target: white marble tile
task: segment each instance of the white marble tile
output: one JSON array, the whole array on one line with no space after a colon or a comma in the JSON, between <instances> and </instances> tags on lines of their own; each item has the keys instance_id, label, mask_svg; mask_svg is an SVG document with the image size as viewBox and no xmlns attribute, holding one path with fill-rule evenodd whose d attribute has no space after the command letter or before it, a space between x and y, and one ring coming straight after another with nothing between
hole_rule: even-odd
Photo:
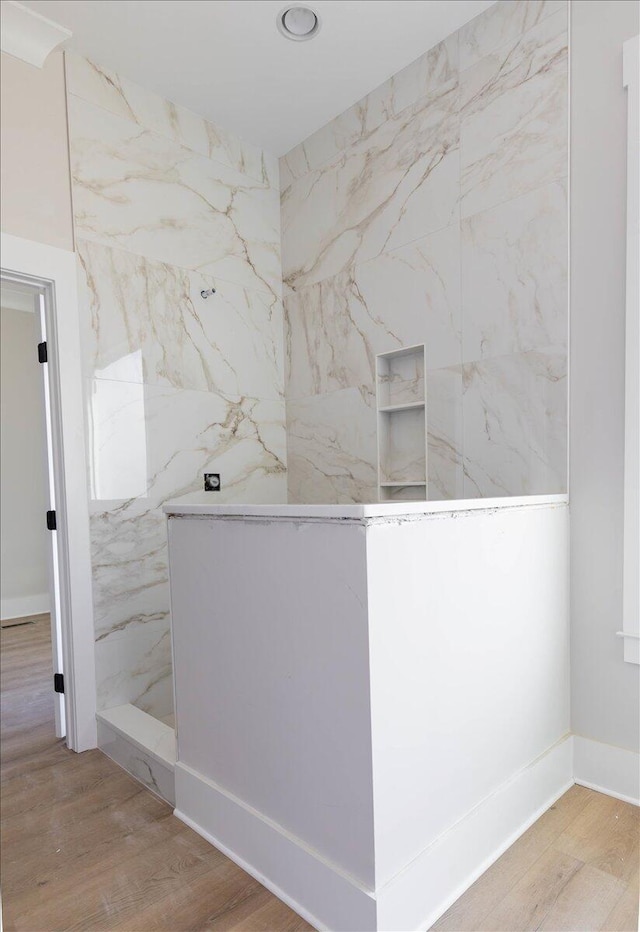
<instances>
[{"instance_id":1,"label":"white marble tile","mask_svg":"<svg viewBox=\"0 0 640 932\"><path fill-rule=\"evenodd\" d=\"M504 43L513 41L547 17L561 11L567 17L567 0L500 0L465 25L459 30L460 54L460 69L463 70L473 65Z\"/></svg>"},{"instance_id":2,"label":"white marble tile","mask_svg":"<svg viewBox=\"0 0 640 932\"><path fill-rule=\"evenodd\" d=\"M98 644L107 639L111 641L127 637L132 631L164 621L168 623L170 602L169 590L166 522L160 509L147 503L147 510L141 514L142 502L137 502L137 508L98 512L90 517L92 567L94 584L94 619L95 637Z\"/></svg>"},{"instance_id":3,"label":"white marble tile","mask_svg":"<svg viewBox=\"0 0 640 932\"><path fill-rule=\"evenodd\" d=\"M568 225L566 183L562 181L529 193L462 221L462 279L463 361L511 354L550 345L566 345L568 334L568 276L567 261Z\"/></svg>"},{"instance_id":4,"label":"white marble tile","mask_svg":"<svg viewBox=\"0 0 640 932\"><path fill-rule=\"evenodd\" d=\"M310 172L289 187L282 198L283 254L283 276L286 284L297 289L333 276L349 267L448 226L457 215L459 195L458 92L455 82L448 82L433 94L389 120L366 138L343 152L321 170Z\"/></svg>"},{"instance_id":5,"label":"white marble tile","mask_svg":"<svg viewBox=\"0 0 640 932\"><path fill-rule=\"evenodd\" d=\"M464 448L464 497L486 497L508 495L528 495L566 492L567 426L567 356L565 347L550 347L535 351L489 359L463 366L464 390L463 398Z\"/></svg>"},{"instance_id":6,"label":"white marble tile","mask_svg":"<svg viewBox=\"0 0 640 932\"><path fill-rule=\"evenodd\" d=\"M402 411L382 414L378 422L381 482L426 482L426 429L424 409L409 409Z\"/></svg>"},{"instance_id":7,"label":"white marble tile","mask_svg":"<svg viewBox=\"0 0 640 932\"><path fill-rule=\"evenodd\" d=\"M83 360L86 375L222 393L279 399L284 390L282 302L267 292L253 291L223 280L213 280L202 275L80 239L77 246L81 269L81 296L85 309L83 317ZM200 291L216 287L216 293L205 300Z\"/></svg>"},{"instance_id":8,"label":"white marble tile","mask_svg":"<svg viewBox=\"0 0 640 932\"><path fill-rule=\"evenodd\" d=\"M73 52L67 51L65 57L67 89L69 93L178 143L210 159L221 162L270 187L278 188L277 158L268 155L258 148L241 140L232 133L194 113L169 101L112 71L104 68Z\"/></svg>"},{"instance_id":9,"label":"white marble tile","mask_svg":"<svg viewBox=\"0 0 640 932\"><path fill-rule=\"evenodd\" d=\"M269 497L284 477L286 469L286 445L283 402L245 396L231 397L162 386L150 386L105 379L94 379L87 387L88 452L92 513L116 509L119 514L143 515L150 505L157 506L169 499L201 487L204 471L221 472L223 489L216 494L222 503L240 498L249 501L279 501Z\"/></svg>"},{"instance_id":10,"label":"white marble tile","mask_svg":"<svg viewBox=\"0 0 640 932\"><path fill-rule=\"evenodd\" d=\"M568 168L568 67L566 15L562 12L546 18L525 35L500 47L461 75L460 84L461 125L460 130L461 178L461 211L464 218L567 176Z\"/></svg>"},{"instance_id":11,"label":"white marble tile","mask_svg":"<svg viewBox=\"0 0 640 932\"><path fill-rule=\"evenodd\" d=\"M148 624L128 633L126 637L97 641L95 649L98 711L130 702L157 718L173 712L173 698L171 644L168 619L162 619Z\"/></svg>"},{"instance_id":12,"label":"white marble tile","mask_svg":"<svg viewBox=\"0 0 640 932\"><path fill-rule=\"evenodd\" d=\"M160 763L172 769L175 765L176 759L176 739L174 722L170 725L144 712L136 706L129 704L124 704L99 713L99 721L106 725L139 748L147 752ZM164 718L175 719L172 713Z\"/></svg>"},{"instance_id":13,"label":"white marble tile","mask_svg":"<svg viewBox=\"0 0 640 932\"><path fill-rule=\"evenodd\" d=\"M75 223L78 237L127 250L138 255L227 280L253 290L266 291L278 297L281 293L279 193L221 163L212 161L175 142L76 97L69 96L70 143Z\"/></svg>"},{"instance_id":14,"label":"white marble tile","mask_svg":"<svg viewBox=\"0 0 640 932\"><path fill-rule=\"evenodd\" d=\"M375 397L354 388L287 402L289 503L328 503L373 502L377 500L377 451Z\"/></svg>"},{"instance_id":15,"label":"white marble tile","mask_svg":"<svg viewBox=\"0 0 640 932\"><path fill-rule=\"evenodd\" d=\"M159 762L154 756L138 747L99 718L98 723L98 747L108 756L150 790L174 806L175 802L175 781L173 768Z\"/></svg>"},{"instance_id":16,"label":"white marble tile","mask_svg":"<svg viewBox=\"0 0 640 932\"><path fill-rule=\"evenodd\" d=\"M280 501L271 497L284 479L286 468L286 447L283 403L247 397L227 398L209 393L99 379L95 379L87 390L88 410L89 470L92 510L94 515L106 510L138 518L167 500L201 487L203 472L221 472L222 487L215 500ZM133 444L134 437L142 437L142 442Z\"/></svg>"},{"instance_id":17,"label":"white marble tile","mask_svg":"<svg viewBox=\"0 0 640 932\"><path fill-rule=\"evenodd\" d=\"M377 401L379 409L394 405L402 405L412 403L424 403L426 387L425 382L425 355L423 346L419 346L409 353L399 355L385 356L377 360Z\"/></svg>"},{"instance_id":18,"label":"white marble tile","mask_svg":"<svg viewBox=\"0 0 640 932\"><path fill-rule=\"evenodd\" d=\"M431 49L415 61L394 75L336 118L321 128L280 159L281 181L281 190L285 191L293 181L314 170L318 170L347 148L366 139L386 121L397 116L406 108L415 104L422 98L432 94L441 85L457 79L458 53L457 34L453 34Z\"/></svg>"},{"instance_id":19,"label":"white marble tile","mask_svg":"<svg viewBox=\"0 0 640 932\"><path fill-rule=\"evenodd\" d=\"M390 252L286 297L287 389L289 396L298 397L357 386L375 389L375 355L404 346L426 343L427 366L438 367L459 363L461 355L459 228L453 225L404 247Z\"/></svg>"},{"instance_id":20,"label":"white marble tile","mask_svg":"<svg viewBox=\"0 0 640 932\"><path fill-rule=\"evenodd\" d=\"M427 434L428 496L429 500L444 500L459 499L463 497L463 433L462 410L462 368L459 366L427 371Z\"/></svg>"},{"instance_id":21,"label":"white marble tile","mask_svg":"<svg viewBox=\"0 0 640 932\"><path fill-rule=\"evenodd\" d=\"M202 488L204 471L221 473L222 491L213 494L217 503L241 500L251 502L285 501L286 497L286 441L283 403L246 397L226 398L209 393L95 378L87 388L92 562L94 585L94 620L97 641L123 639L132 631L152 626L168 618L169 602L165 520L160 508L165 501Z\"/></svg>"}]
</instances>

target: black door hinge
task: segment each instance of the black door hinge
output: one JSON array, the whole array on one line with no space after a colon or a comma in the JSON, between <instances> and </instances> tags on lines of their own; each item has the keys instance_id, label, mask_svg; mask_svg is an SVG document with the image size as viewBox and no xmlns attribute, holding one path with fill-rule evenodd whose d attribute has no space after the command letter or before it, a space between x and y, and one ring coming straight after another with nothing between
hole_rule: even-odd
<instances>
[{"instance_id":1,"label":"black door hinge","mask_svg":"<svg viewBox=\"0 0 640 932\"><path fill-rule=\"evenodd\" d=\"M59 673L54 673L54 691L57 693L64 693L64 675Z\"/></svg>"},{"instance_id":2,"label":"black door hinge","mask_svg":"<svg viewBox=\"0 0 640 932\"><path fill-rule=\"evenodd\" d=\"M57 529L56 514L55 510L49 510L46 514L46 521L47 529L52 531Z\"/></svg>"},{"instance_id":3,"label":"black door hinge","mask_svg":"<svg viewBox=\"0 0 640 932\"><path fill-rule=\"evenodd\" d=\"M47 345L46 341L38 344L38 359L39 363L43 364L47 362L48 358L47 349Z\"/></svg>"}]
</instances>

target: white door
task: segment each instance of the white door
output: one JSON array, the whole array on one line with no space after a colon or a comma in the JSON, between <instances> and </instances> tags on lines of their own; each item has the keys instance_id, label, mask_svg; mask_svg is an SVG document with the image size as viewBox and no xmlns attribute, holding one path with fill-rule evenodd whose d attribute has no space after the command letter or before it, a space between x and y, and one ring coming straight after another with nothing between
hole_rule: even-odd
<instances>
[{"instance_id":1,"label":"white door","mask_svg":"<svg viewBox=\"0 0 640 932\"><path fill-rule=\"evenodd\" d=\"M55 730L56 738L66 737L65 701L63 692L55 690L54 682L60 690L64 675L61 621L59 539L59 530L52 527L57 523L51 406L51 395L49 379L49 367L46 361L41 364L45 417L47 461L46 465L47 481L48 512L41 519L53 528L49 530L49 578L52 660L52 671L51 686L54 696ZM48 354L50 349L47 345L46 323L44 295L38 292L40 341ZM39 347L34 347L34 352L40 352Z\"/></svg>"}]
</instances>

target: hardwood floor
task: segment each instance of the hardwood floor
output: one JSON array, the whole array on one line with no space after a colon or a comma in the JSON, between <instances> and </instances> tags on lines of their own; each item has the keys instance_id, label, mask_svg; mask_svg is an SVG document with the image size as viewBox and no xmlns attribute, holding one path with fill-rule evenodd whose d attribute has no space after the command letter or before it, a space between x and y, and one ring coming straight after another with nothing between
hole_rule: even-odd
<instances>
[{"instance_id":1,"label":"hardwood floor","mask_svg":"<svg viewBox=\"0 0 640 932\"><path fill-rule=\"evenodd\" d=\"M34 624L2 630L1 779L2 783L1 864L5 932L53 932L57 930L122 930L128 932L199 930L210 932L298 932L312 928L269 892L173 816L170 807L143 788L98 750L76 755L54 738L48 621L41 619ZM638 923L639 811L635 807L576 786L537 821L453 906L432 928L441 932L477 932L526 930L636 932Z\"/></svg>"},{"instance_id":2,"label":"hardwood floor","mask_svg":"<svg viewBox=\"0 0 640 932\"><path fill-rule=\"evenodd\" d=\"M312 928L257 882L173 816L171 807L138 784L98 750L76 755L54 737L49 624L46 618L34 624L1 630L1 868L4 932L53 932L57 930L125 930L131 932L154 930L226 930L301 932Z\"/></svg>"}]
</instances>

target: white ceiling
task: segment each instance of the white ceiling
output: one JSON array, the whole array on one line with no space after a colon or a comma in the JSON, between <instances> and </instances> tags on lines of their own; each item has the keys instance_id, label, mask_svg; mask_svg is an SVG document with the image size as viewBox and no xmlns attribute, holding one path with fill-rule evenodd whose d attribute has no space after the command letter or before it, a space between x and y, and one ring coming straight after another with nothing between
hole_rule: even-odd
<instances>
[{"instance_id":1,"label":"white ceiling","mask_svg":"<svg viewBox=\"0 0 640 932\"><path fill-rule=\"evenodd\" d=\"M292 0L288 5L285 0L21 0L27 6L74 32L68 45L110 69L236 132L242 137L280 156L484 9L496 0ZM306 1L322 17L321 31L308 42L290 42L276 31L276 15L284 6Z\"/></svg>"}]
</instances>

